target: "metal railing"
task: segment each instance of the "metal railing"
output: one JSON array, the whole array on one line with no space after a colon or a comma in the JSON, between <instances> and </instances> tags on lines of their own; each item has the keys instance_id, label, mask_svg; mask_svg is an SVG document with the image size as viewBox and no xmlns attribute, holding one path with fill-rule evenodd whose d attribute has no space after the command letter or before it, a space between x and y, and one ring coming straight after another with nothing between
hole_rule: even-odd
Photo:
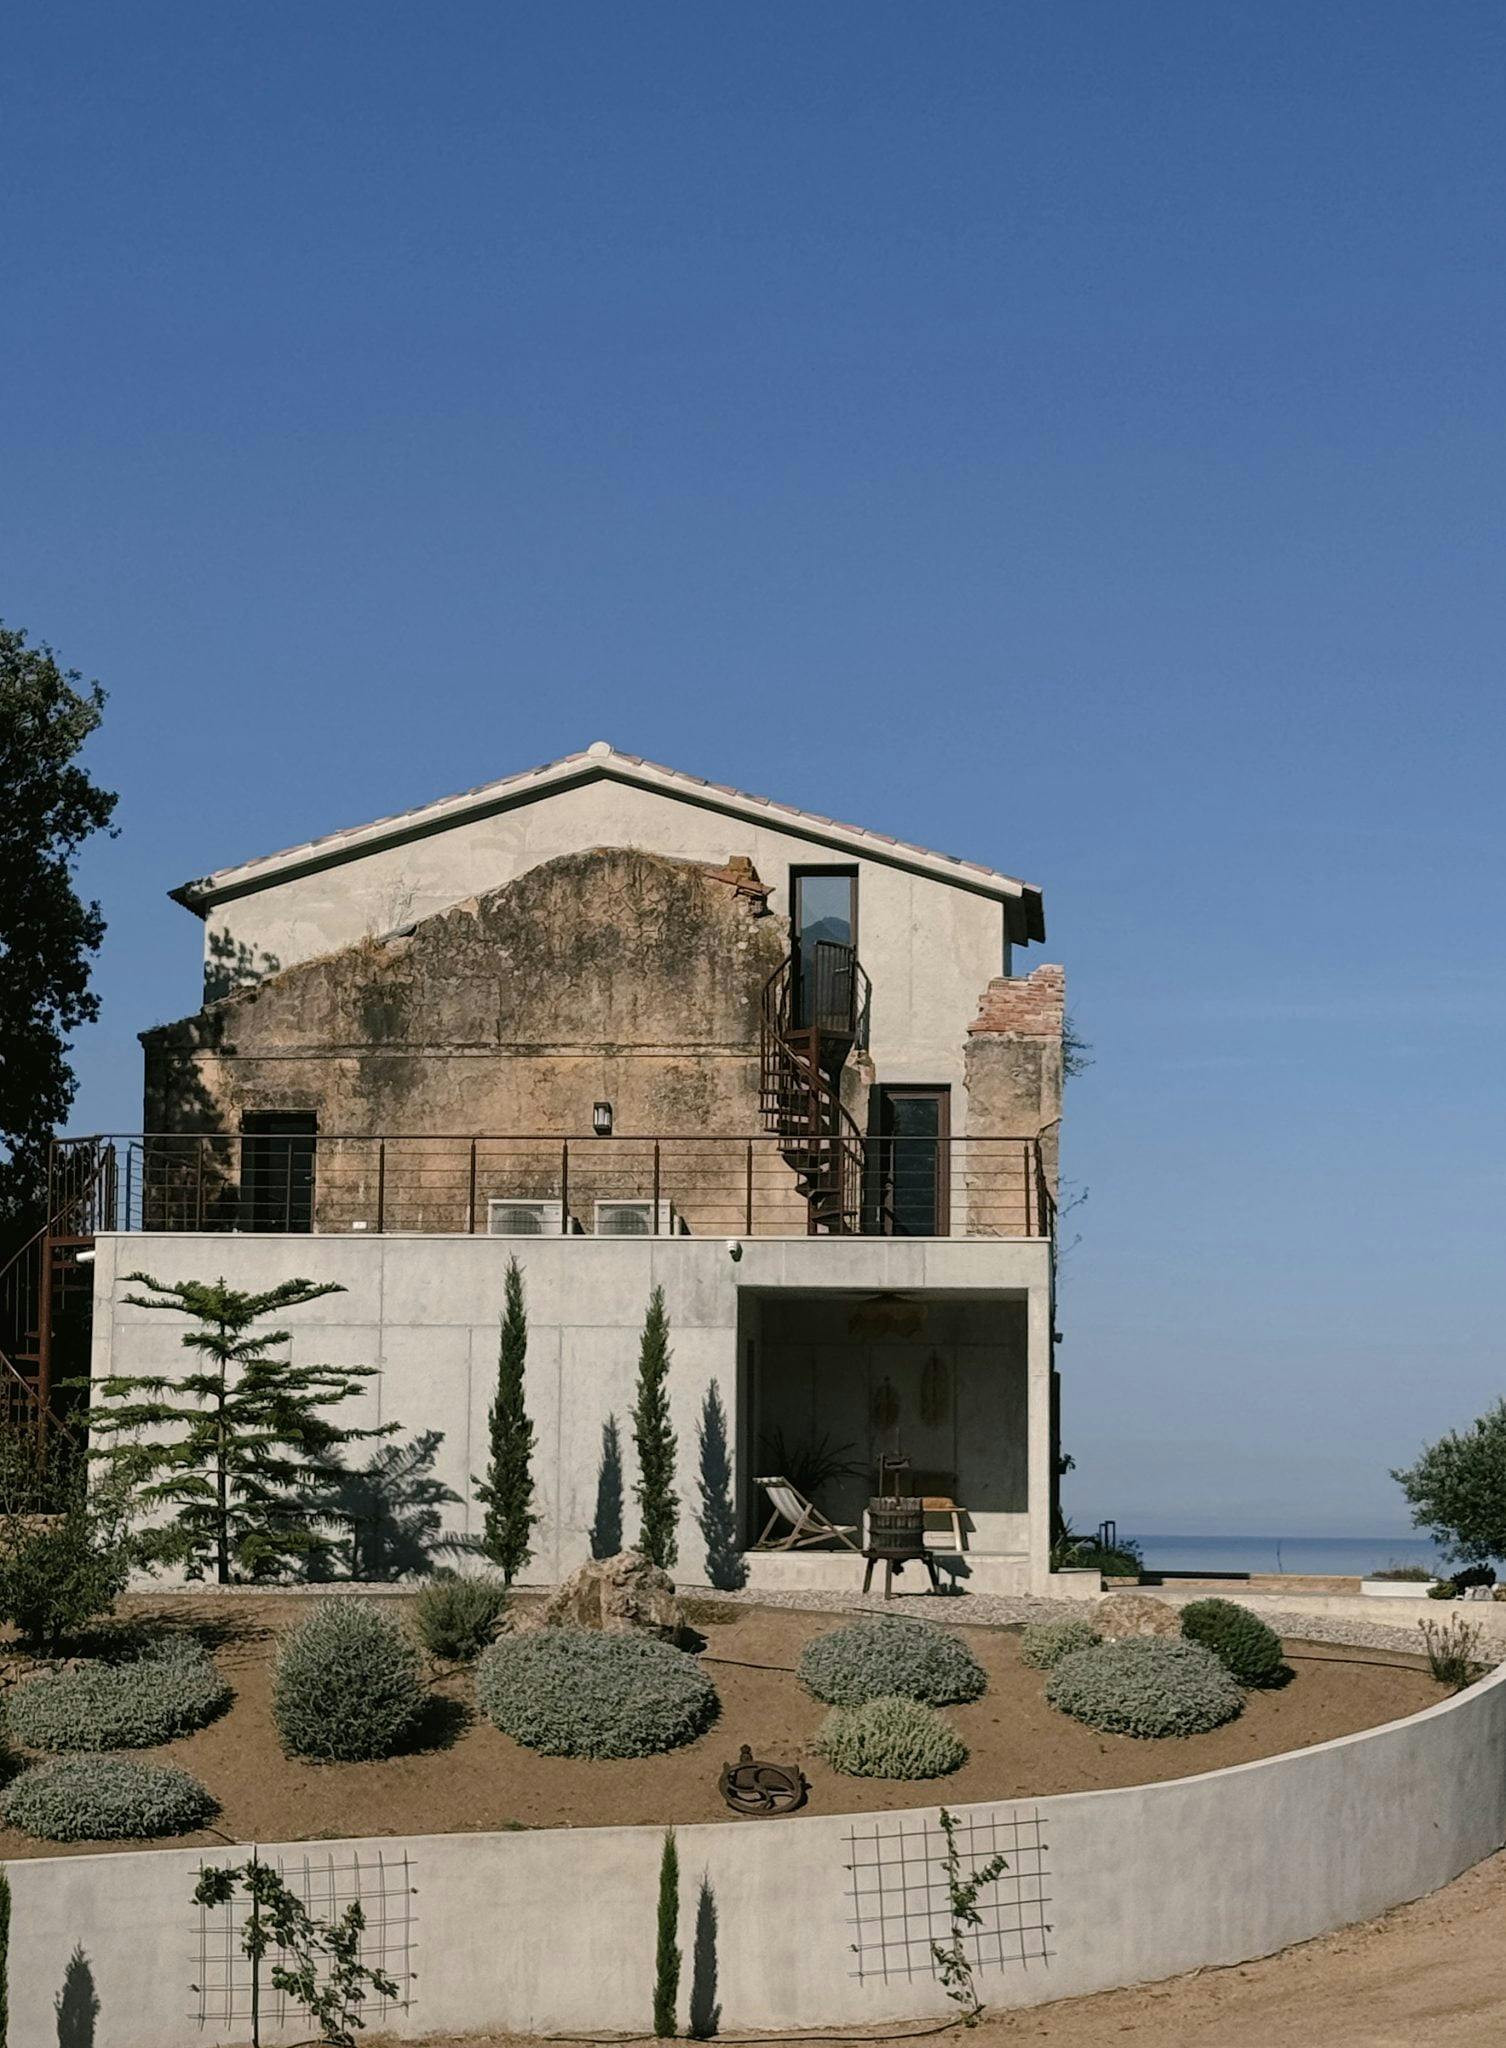
<instances>
[{"instance_id":1,"label":"metal railing","mask_svg":"<svg viewBox=\"0 0 1506 2048\"><path fill-rule=\"evenodd\" d=\"M91 1156L89 1231L667 1235L782 1237L808 1233L808 1205L781 1136L368 1136L207 1133L203 1134L114 1134L56 1141L53 1156L55 1186L78 1186L80 1158ZM860 1230L875 1235L1050 1238L1056 1211L1039 1137L862 1138Z\"/></svg>"}]
</instances>

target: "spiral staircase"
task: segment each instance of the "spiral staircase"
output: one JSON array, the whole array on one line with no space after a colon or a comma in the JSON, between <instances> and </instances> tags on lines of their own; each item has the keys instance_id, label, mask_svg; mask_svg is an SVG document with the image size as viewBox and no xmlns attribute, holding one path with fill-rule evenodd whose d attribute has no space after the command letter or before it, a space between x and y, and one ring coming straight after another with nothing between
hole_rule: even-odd
<instances>
[{"instance_id":1,"label":"spiral staircase","mask_svg":"<svg viewBox=\"0 0 1506 2048\"><path fill-rule=\"evenodd\" d=\"M49 1185L46 1222L0 1266L0 1428L34 1431L40 1439L50 1428L69 1436L67 1414L77 1403L69 1382L87 1376L92 1309L92 1254L96 1229L114 1210L115 1149L104 1143L55 1154Z\"/></svg>"},{"instance_id":2,"label":"spiral staircase","mask_svg":"<svg viewBox=\"0 0 1506 2048\"><path fill-rule=\"evenodd\" d=\"M832 941L820 941L787 957L764 986L762 1016L760 1105L765 1129L778 1136L781 1156L793 1172L806 1207L810 1234L856 1234L864 1228L866 1140L840 1097L840 1074L851 1050L866 1045L870 985L852 947Z\"/></svg>"}]
</instances>

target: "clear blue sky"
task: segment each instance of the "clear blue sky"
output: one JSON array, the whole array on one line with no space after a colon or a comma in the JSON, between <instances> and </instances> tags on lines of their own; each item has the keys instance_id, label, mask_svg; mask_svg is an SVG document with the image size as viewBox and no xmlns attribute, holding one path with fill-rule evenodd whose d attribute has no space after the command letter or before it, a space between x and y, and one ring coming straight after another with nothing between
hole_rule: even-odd
<instances>
[{"instance_id":1,"label":"clear blue sky","mask_svg":"<svg viewBox=\"0 0 1506 2048\"><path fill-rule=\"evenodd\" d=\"M137 1029L194 1007L200 928L163 893L182 878L609 738L620 747L1005 867L1045 886L1050 941L1098 1063L1071 1091L1067 1172L1088 1191L1064 1273L1065 1440L1079 1460L1068 1506L1144 1528L1387 1534L1407 1525L1386 1468L1503 1391L1503 732L1506 10L1491 4L916 4L296 6L260 3L23 8L6 28L0 609L111 690L94 765L121 794L121 836L86 863L111 920L74 1128L140 1123Z\"/></svg>"}]
</instances>

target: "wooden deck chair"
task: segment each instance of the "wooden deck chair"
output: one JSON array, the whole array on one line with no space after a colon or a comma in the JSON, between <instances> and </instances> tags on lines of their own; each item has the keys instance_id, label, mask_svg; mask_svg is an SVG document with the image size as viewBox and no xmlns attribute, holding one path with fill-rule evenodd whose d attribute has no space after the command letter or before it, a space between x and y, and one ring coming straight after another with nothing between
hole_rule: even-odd
<instances>
[{"instance_id":1,"label":"wooden deck chair","mask_svg":"<svg viewBox=\"0 0 1506 2048\"><path fill-rule=\"evenodd\" d=\"M812 1546L833 1540L857 1552L861 1547L852 1541L857 1525L836 1525L831 1522L785 1478L778 1476L756 1478L755 1483L765 1491L774 1511L754 1548L761 1550L788 1550ZM778 1539L772 1534L780 1524L786 1525L788 1533Z\"/></svg>"}]
</instances>

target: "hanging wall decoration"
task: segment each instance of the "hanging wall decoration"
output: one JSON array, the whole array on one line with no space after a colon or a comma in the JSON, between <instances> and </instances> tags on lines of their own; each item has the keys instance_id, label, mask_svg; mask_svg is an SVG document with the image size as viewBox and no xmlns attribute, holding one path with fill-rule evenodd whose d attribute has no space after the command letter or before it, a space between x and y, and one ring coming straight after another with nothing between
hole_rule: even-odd
<instances>
[{"instance_id":1,"label":"hanging wall decoration","mask_svg":"<svg viewBox=\"0 0 1506 2048\"><path fill-rule=\"evenodd\" d=\"M939 1354L933 1352L922 1371L919 1395L919 1409L921 1421L928 1427L938 1428L947 1421L951 1410L951 1379L949 1369Z\"/></svg>"}]
</instances>

